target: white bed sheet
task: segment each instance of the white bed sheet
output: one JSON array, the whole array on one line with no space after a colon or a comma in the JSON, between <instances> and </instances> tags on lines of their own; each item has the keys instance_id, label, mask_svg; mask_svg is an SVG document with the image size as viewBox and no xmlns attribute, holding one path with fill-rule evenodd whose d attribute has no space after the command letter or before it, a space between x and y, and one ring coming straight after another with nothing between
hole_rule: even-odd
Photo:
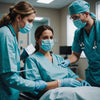
<instances>
[{"instance_id":1,"label":"white bed sheet","mask_svg":"<svg viewBox=\"0 0 100 100\"><path fill-rule=\"evenodd\" d=\"M62 87L53 89L46 92L40 99L41 100L100 100L100 88L98 87L91 87L85 86L87 87Z\"/></svg>"}]
</instances>

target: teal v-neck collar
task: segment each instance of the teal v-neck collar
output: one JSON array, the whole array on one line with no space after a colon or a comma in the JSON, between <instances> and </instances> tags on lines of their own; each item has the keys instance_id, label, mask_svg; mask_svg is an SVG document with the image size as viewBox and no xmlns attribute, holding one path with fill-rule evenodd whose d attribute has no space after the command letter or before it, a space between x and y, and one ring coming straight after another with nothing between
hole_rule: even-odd
<instances>
[{"instance_id":1,"label":"teal v-neck collar","mask_svg":"<svg viewBox=\"0 0 100 100\"><path fill-rule=\"evenodd\" d=\"M14 29L10 23L8 26L10 29L13 36L16 36Z\"/></svg>"},{"instance_id":2,"label":"teal v-neck collar","mask_svg":"<svg viewBox=\"0 0 100 100\"><path fill-rule=\"evenodd\" d=\"M84 34L84 37L86 40L87 41L90 43L93 43L95 34L94 27L94 25L93 25L91 30L89 36L87 34L85 30L83 30Z\"/></svg>"},{"instance_id":3,"label":"teal v-neck collar","mask_svg":"<svg viewBox=\"0 0 100 100\"><path fill-rule=\"evenodd\" d=\"M45 55L40 52L36 52L36 55L42 56L46 59L51 63L53 64L54 60L54 58L52 54L51 54L53 62L50 61Z\"/></svg>"}]
</instances>

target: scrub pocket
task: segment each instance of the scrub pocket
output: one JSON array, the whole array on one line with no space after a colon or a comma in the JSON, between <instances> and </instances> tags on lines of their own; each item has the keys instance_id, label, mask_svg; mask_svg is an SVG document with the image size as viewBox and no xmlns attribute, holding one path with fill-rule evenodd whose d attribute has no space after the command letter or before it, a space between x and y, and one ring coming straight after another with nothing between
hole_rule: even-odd
<instances>
[{"instance_id":1,"label":"scrub pocket","mask_svg":"<svg viewBox=\"0 0 100 100\"><path fill-rule=\"evenodd\" d=\"M90 83L92 86L96 86L100 87L100 69L86 69L85 72L86 77L86 81Z\"/></svg>"},{"instance_id":2,"label":"scrub pocket","mask_svg":"<svg viewBox=\"0 0 100 100\"><path fill-rule=\"evenodd\" d=\"M16 92L19 90L12 91L11 95L7 94L3 89L1 90L0 91L0 100L19 100L19 92Z\"/></svg>"}]
</instances>

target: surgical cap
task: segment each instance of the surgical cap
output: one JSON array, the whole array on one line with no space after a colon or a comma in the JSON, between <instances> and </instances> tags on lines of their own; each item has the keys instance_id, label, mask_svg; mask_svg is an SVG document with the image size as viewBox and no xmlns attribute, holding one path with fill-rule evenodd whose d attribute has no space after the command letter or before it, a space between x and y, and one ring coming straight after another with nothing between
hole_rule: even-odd
<instances>
[{"instance_id":1,"label":"surgical cap","mask_svg":"<svg viewBox=\"0 0 100 100\"><path fill-rule=\"evenodd\" d=\"M76 0L78 1L74 1L70 6L69 4L68 10L70 15L79 14L77 13L89 12L90 16L95 19L96 17L96 15L94 13L90 12L90 7L89 3L83 0Z\"/></svg>"},{"instance_id":2,"label":"surgical cap","mask_svg":"<svg viewBox=\"0 0 100 100\"><path fill-rule=\"evenodd\" d=\"M74 1L70 6L69 4L68 10L70 15L72 15L84 12L89 12L90 11L90 7L89 3L83 0L76 0L78 1Z\"/></svg>"}]
</instances>

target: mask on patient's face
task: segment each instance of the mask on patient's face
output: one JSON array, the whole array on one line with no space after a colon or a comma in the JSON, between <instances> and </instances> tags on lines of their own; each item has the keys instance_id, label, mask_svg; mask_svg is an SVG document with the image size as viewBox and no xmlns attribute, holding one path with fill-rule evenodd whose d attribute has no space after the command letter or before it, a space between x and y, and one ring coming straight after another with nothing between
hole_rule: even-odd
<instances>
[{"instance_id":1,"label":"mask on patient's face","mask_svg":"<svg viewBox=\"0 0 100 100\"><path fill-rule=\"evenodd\" d=\"M74 20L73 22L76 27L79 28L83 28L86 24L87 23L83 23L79 18L78 20Z\"/></svg>"},{"instance_id":2,"label":"mask on patient's face","mask_svg":"<svg viewBox=\"0 0 100 100\"><path fill-rule=\"evenodd\" d=\"M48 40L41 40L42 46L41 44L41 48L45 51L50 51L54 45L54 42L52 38L52 40L50 39Z\"/></svg>"}]
</instances>

